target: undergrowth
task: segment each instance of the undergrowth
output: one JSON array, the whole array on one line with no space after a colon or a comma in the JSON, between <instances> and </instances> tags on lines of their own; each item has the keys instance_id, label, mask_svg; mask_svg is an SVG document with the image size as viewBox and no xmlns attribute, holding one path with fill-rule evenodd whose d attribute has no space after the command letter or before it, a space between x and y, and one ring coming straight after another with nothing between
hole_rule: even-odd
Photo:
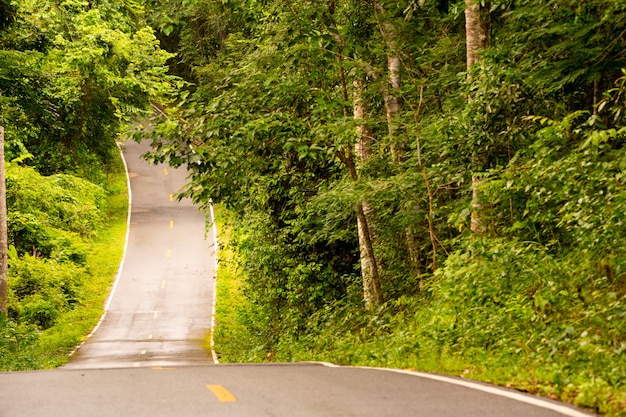
<instances>
[{"instance_id":1,"label":"undergrowth","mask_svg":"<svg viewBox=\"0 0 626 417\"><path fill-rule=\"evenodd\" d=\"M261 316L262 311L242 291L246 276L239 267L244 261L236 249L233 223L222 222L218 290L216 348L224 362L303 361L323 361L346 365L380 366L449 374L492 383L564 401L610 416L626 416L626 291L623 272L609 274L583 253L573 253L564 258L557 258L543 248L524 242L497 240L474 241L467 250L452 254L434 276L428 278L419 294L390 301L375 311L368 311L358 304L346 301L329 305L312 315L304 327L296 331L269 329Z\"/></svg>"},{"instance_id":2,"label":"undergrowth","mask_svg":"<svg viewBox=\"0 0 626 417\"><path fill-rule=\"evenodd\" d=\"M7 190L9 214L9 315L0 326L0 371L46 369L66 364L70 352L83 340L102 314L105 298L117 272L122 256L126 233L127 201L126 175L120 157L110 166L104 184L97 185L73 176L61 174L49 177L41 176L31 168L11 164L7 170Z\"/></svg>"}]
</instances>

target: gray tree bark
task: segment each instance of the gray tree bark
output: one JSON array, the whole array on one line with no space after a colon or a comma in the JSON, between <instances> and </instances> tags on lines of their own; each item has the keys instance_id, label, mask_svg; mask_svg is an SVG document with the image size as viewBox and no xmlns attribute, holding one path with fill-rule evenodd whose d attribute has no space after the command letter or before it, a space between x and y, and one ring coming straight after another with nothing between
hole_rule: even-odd
<instances>
[{"instance_id":1,"label":"gray tree bark","mask_svg":"<svg viewBox=\"0 0 626 417\"><path fill-rule=\"evenodd\" d=\"M369 307L380 304L384 301L380 279L379 269L374 250L374 233L372 225L373 210L369 201L365 200L358 204L357 211L357 225L360 251L361 269L365 304ZM363 84L356 80L354 86L353 109L353 116L357 124L357 134L358 138L355 144L355 166L351 175L354 180L358 179L358 171L372 154L371 143L373 134L364 122L366 112L362 97Z\"/></svg>"},{"instance_id":2,"label":"gray tree bark","mask_svg":"<svg viewBox=\"0 0 626 417\"><path fill-rule=\"evenodd\" d=\"M487 33L486 26L482 19L480 2L476 0L466 0L465 18L466 20L466 54L468 77L470 76L470 70L472 66L480 60L479 52L487 46ZM473 233L482 234L485 232L484 217L482 213L484 209L479 197L480 178L476 175L472 175L472 191L470 229Z\"/></svg>"}]
</instances>

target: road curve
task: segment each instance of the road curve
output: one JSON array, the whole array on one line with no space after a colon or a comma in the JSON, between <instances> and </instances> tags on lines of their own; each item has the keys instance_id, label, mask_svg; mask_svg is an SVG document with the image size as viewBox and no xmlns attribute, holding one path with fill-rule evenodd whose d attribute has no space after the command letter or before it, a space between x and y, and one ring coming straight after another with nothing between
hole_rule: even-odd
<instances>
[{"instance_id":1,"label":"road curve","mask_svg":"<svg viewBox=\"0 0 626 417\"><path fill-rule=\"evenodd\" d=\"M216 236L204 236L204 216L188 201L177 202L170 198L184 183L185 172L146 164L138 156L147 149L145 144L126 143L125 148L133 195L127 254L103 319L95 332L65 367L49 371L0 373L0 417L97 417L101 416L158 417L441 417L584 417L591 415L570 406L509 390L456 378L398 370L346 367L315 363L251 365L213 365L208 353L199 345L210 324L215 259L211 244Z\"/></svg>"},{"instance_id":2,"label":"road curve","mask_svg":"<svg viewBox=\"0 0 626 417\"><path fill-rule=\"evenodd\" d=\"M208 364L213 361L201 345L210 328L215 258L215 251L211 244L214 240L211 230L205 240L205 215L187 199L179 201L173 196L185 185L187 172L184 168L175 169L162 165L151 165L140 157L149 150L148 142L137 143L131 141L122 144L128 170L132 199L126 255L113 291L107 304L105 315L96 330L72 357L66 368L71 369Z\"/></svg>"},{"instance_id":3,"label":"road curve","mask_svg":"<svg viewBox=\"0 0 626 417\"><path fill-rule=\"evenodd\" d=\"M412 375L375 369L330 367L319 364L295 364L291 365L219 365L176 368L153 367L97 370L64 370L0 374L0 416L7 417L80 417L141 416L166 417L413 417L586 417L584 413L551 401L541 400L506 390L502 392L541 402L543 407L492 393ZM544 406L560 407L562 411L554 411Z\"/></svg>"}]
</instances>

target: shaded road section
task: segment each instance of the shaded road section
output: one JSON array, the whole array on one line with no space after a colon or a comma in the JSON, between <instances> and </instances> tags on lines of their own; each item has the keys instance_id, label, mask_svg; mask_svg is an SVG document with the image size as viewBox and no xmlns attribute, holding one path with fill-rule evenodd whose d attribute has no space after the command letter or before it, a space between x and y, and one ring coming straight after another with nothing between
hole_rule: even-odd
<instances>
[{"instance_id":1,"label":"shaded road section","mask_svg":"<svg viewBox=\"0 0 626 417\"><path fill-rule=\"evenodd\" d=\"M174 169L164 165L152 165L142 159L141 155L149 150L149 143L145 141L140 144L133 142L122 144L128 168L132 197L129 236L125 259L107 307L106 314L96 331L76 353L66 368L71 369L208 364L213 362L202 344L210 328L215 256L211 231L205 240L205 215L187 199L178 202L174 196L185 184L187 173L185 169Z\"/></svg>"}]
</instances>

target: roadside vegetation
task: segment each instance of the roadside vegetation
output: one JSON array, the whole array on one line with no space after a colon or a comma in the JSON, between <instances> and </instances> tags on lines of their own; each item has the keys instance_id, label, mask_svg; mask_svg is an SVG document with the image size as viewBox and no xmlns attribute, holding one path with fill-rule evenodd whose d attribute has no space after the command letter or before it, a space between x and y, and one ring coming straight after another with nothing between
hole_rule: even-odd
<instances>
[{"instance_id":1,"label":"roadside vegetation","mask_svg":"<svg viewBox=\"0 0 626 417\"><path fill-rule=\"evenodd\" d=\"M9 254L9 311L4 323L0 324L0 371L54 368L67 362L69 353L76 348L95 325L103 312L104 301L117 272L125 244L127 205L126 175L120 157L111 164L106 183L99 186L71 175L61 174L44 177L31 168L10 164L7 169L9 226L11 244Z\"/></svg>"},{"instance_id":2,"label":"roadside vegetation","mask_svg":"<svg viewBox=\"0 0 626 417\"><path fill-rule=\"evenodd\" d=\"M267 310L256 304L250 292L250 273L246 272L249 259L244 248L248 239L244 227L223 207L217 210L220 240L215 349L222 363L319 361L345 365L390 367L448 374L491 383L571 403L610 416L625 416L626 396L625 382L626 356L623 341L626 316L623 300L606 279L597 279L591 287L585 281L597 273L595 262L585 267L576 256L560 260L533 245L512 245L506 242L475 240L468 251L453 254L417 295L399 297L372 310L353 300L339 300L326 306L300 322L300 329L278 334L267 322ZM286 327L294 318L283 312Z\"/></svg>"},{"instance_id":3,"label":"roadside vegetation","mask_svg":"<svg viewBox=\"0 0 626 417\"><path fill-rule=\"evenodd\" d=\"M232 252L222 251L222 262L232 267L233 282L219 278L217 347L224 361L326 360L346 364L394 366L444 372L494 382L568 401L608 415L624 414L626 408L626 4L622 0L154 1L150 21L166 50L177 55L172 69L191 84L181 93L179 105L165 110L155 122L153 158L175 164L189 163L194 171L186 193L201 205L212 201L231 211ZM231 252L239 257L227 262L223 258Z\"/></svg>"},{"instance_id":4,"label":"roadside vegetation","mask_svg":"<svg viewBox=\"0 0 626 417\"><path fill-rule=\"evenodd\" d=\"M119 266L125 241L127 204L126 176L116 143L129 122L151 110L151 101L166 102L166 97L174 90L177 78L167 75L166 61L170 56L160 48L152 30L142 21L143 8L134 2L98 1L0 0L0 126L4 127L7 196L8 252L8 280L0 279L0 294L9 293L0 302L0 370L17 370L51 368L67 362L68 355L87 336L102 314L105 298Z\"/></svg>"}]
</instances>

